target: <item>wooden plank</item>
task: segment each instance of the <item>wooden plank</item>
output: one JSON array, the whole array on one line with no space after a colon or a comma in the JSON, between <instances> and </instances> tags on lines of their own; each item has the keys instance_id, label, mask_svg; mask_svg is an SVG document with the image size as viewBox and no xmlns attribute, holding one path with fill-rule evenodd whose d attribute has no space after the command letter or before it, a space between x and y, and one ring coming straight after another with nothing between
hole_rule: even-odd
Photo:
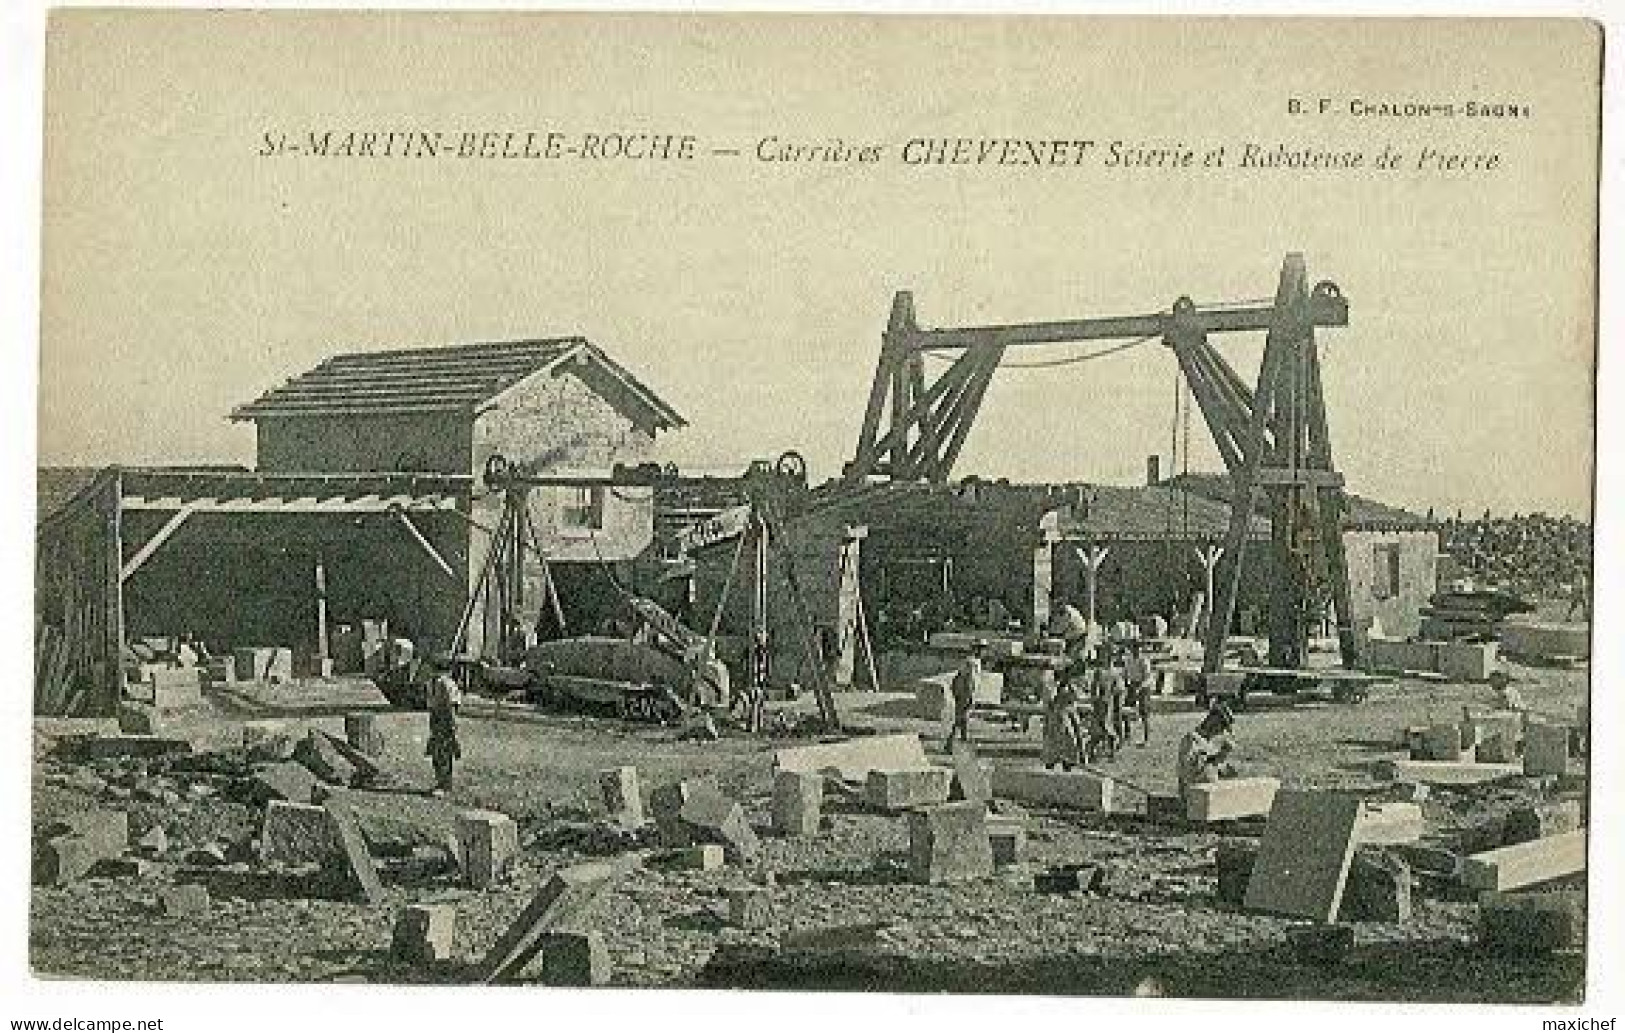
<instances>
[{"instance_id":1,"label":"wooden plank","mask_svg":"<svg viewBox=\"0 0 1625 1033\"><path fill-rule=\"evenodd\" d=\"M556 929L576 923L596 900L628 870L627 862L596 862L562 869L556 872L491 948L476 969L476 981L484 984L515 979L540 949L543 938Z\"/></svg>"},{"instance_id":2,"label":"wooden plank","mask_svg":"<svg viewBox=\"0 0 1625 1033\"><path fill-rule=\"evenodd\" d=\"M1244 899L1246 908L1335 923L1356 844L1362 804L1357 797L1321 791L1281 790L1276 796Z\"/></svg>"},{"instance_id":3,"label":"wooden plank","mask_svg":"<svg viewBox=\"0 0 1625 1033\"><path fill-rule=\"evenodd\" d=\"M192 514L193 510L192 506L184 506L173 514L157 532L151 537L127 560L123 564L120 571L120 581L127 580L146 563L151 556L176 533Z\"/></svg>"},{"instance_id":4,"label":"wooden plank","mask_svg":"<svg viewBox=\"0 0 1625 1033\"><path fill-rule=\"evenodd\" d=\"M1534 885L1586 871L1587 829L1575 831L1472 855L1462 859L1461 880L1466 887L1477 890L1506 891Z\"/></svg>"}]
</instances>

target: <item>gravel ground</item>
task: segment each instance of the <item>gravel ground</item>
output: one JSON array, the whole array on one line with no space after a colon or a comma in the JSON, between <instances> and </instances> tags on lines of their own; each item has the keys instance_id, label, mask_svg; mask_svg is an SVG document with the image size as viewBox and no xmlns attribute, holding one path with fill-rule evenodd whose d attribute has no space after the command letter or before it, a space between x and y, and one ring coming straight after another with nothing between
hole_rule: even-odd
<instances>
[{"instance_id":1,"label":"gravel ground","mask_svg":"<svg viewBox=\"0 0 1625 1033\"><path fill-rule=\"evenodd\" d=\"M684 985L1478 1001L1574 1001L1582 994L1584 959L1571 953L1533 961L1495 958L1474 947L1477 906L1435 886L1420 896L1408 924L1357 923L1355 954L1333 969L1301 964L1285 945L1290 920L1241 912L1215 896L1214 831L1154 827L1140 818L1032 812L1029 861L980 882L950 887L914 886L904 877L905 821L830 803L825 834L804 841L764 837L761 868L774 877L772 921L763 929L741 930L727 922L727 890L764 877L732 867L709 873L638 867L601 901L592 923L607 938L616 986ZM401 967L388 957L393 915L406 903L456 902L458 954L477 960L556 868L588 857L566 834L597 810L595 771L635 762L646 788L675 778L714 775L765 828L773 744L737 736L712 743L681 742L667 729L477 705L462 722L465 758L451 801L429 800L423 715L391 711L369 686L333 685L238 693L182 732L216 744L232 741L242 720L270 718L339 732L345 710L375 709L389 745L383 761L402 791L359 794L386 885L386 901L370 906L312 897L309 879L251 863L260 809L241 800L229 753L208 771L166 771L163 762L78 765L56 759L49 734L36 736L35 824L90 806L128 808L135 836L161 823L171 847L144 875L33 889L31 956L41 976L141 980L454 982L466 977L459 965L430 971ZM1373 765L1397 756L1400 729L1492 705L1489 689L1406 680L1384 687L1360 706L1265 698L1251 705L1237 725L1245 773L1273 774L1291 785L1382 792ZM445 857L405 840L434 843L459 805L498 808L519 820L525 850L507 880L485 892L459 887ZM1107 766L1124 780L1162 793L1172 790L1172 744L1197 717L1190 699L1159 699L1150 748L1129 747ZM1491 790L1434 793L1423 807L1445 843L1544 793L1544 787L1518 780ZM1585 671L1515 668L1532 710L1565 719L1585 696ZM843 696L850 723L886 730L916 730L937 751L942 728L910 719L897 696ZM1102 864L1109 877L1100 895L1034 893L1033 871L1058 862ZM999 764L1034 764L1039 733L983 722L972 728L980 749ZM209 913L188 919L164 916L156 900L163 885L195 881L210 886ZM849 926L848 946L832 953L782 949L788 937ZM200 866L192 850L217 844L229 863Z\"/></svg>"}]
</instances>

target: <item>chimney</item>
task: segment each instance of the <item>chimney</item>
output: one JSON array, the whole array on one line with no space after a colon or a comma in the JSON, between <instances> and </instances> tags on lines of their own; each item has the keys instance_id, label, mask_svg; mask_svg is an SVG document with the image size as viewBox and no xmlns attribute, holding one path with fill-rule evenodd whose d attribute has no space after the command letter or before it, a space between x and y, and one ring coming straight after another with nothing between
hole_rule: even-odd
<instances>
[{"instance_id":1,"label":"chimney","mask_svg":"<svg viewBox=\"0 0 1625 1033\"><path fill-rule=\"evenodd\" d=\"M1153 454L1146 457L1146 482L1148 486L1154 486L1160 483L1160 455Z\"/></svg>"}]
</instances>

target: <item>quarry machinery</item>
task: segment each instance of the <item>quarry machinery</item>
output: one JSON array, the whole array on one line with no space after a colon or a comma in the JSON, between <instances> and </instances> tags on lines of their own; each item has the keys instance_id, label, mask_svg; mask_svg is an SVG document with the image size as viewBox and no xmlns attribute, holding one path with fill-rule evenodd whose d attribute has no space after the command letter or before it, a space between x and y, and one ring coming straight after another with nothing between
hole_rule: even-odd
<instances>
[{"instance_id":1,"label":"quarry machinery","mask_svg":"<svg viewBox=\"0 0 1625 1033\"><path fill-rule=\"evenodd\" d=\"M895 294L853 461L844 468L844 480L854 486L873 479L946 483L995 374L1011 348L1081 342L1118 342L1078 358L1020 364L1031 368L1097 358L1156 340L1171 350L1230 476L1231 514L1203 647L1202 671L1211 685L1219 685L1228 630L1236 609L1252 518L1260 500L1271 523L1268 669L1286 681L1304 667L1311 618L1325 600L1334 608L1342 665L1351 671L1357 665L1352 605L1341 523L1347 505L1343 477L1334 469L1315 331L1348 325L1348 305L1338 286L1327 281L1310 288L1302 255L1286 255L1273 299L1202 305L1182 296L1167 310L1148 314L930 330L917 324L911 292ZM1212 335L1265 332L1265 346L1256 385L1250 387L1209 342ZM954 356L946 370L928 383L926 356Z\"/></svg>"},{"instance_id":2,"label":"quarry machinery","mask_svg":"<svg viewBox=\"0 0 1625 1033\"><path fill-rule=\"evenodd\" d=\"M494 454L485 464L484 484L503 495L502 516L454 636L453 655L462 653L481 608L495 608L498 638L482 648L496 679L528 690L545 701L608 704L630 719L668 721L694 706L727 705L728 677L715 657L715 638L747 541L754 549L750 642L742 696L748 726L755 731L761 723L770 647L767 613L767 558L771 554L788 589L795 633L802 641L821 723L832 731L841 727L833 690L790 551L784 547L783 519L806 491L806 465L799 455L790 451L774 462L756 460L738 477L685 477L673 467L617 465L606 474L534 469ZM739 537L733 565L706 634L691 629L651 599L630 592L610 577L622 597L615 620L617 635L572 634L542 543L531 521L530 492L547 487L660 488L695 489L742 498L744 502L678 534L686 551ZM520 621L526 589L525 556L528 551L540 565L545 618L551 618L565 637L536 643Z\"/></svg>"}]
</instances>

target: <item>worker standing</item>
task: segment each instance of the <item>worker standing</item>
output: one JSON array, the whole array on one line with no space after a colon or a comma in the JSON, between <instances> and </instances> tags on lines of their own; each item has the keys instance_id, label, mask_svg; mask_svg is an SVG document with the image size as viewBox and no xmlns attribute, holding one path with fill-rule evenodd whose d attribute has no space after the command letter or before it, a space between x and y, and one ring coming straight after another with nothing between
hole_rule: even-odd
<instances>
[{"instance_id":1,"label":"worker standing","mask_svg":"<svg viewBox=\"0 0 1625 1033\"><path fill-rule=\"evenodd\" d=\"M1067 771L1086 762L1086 737L1077 708L1080 688L1088 671L1081 665L1074 665L1066 670L1055 690L1045 701L1041 762L1046 769L1058 766Z\"/></svg>"},{"instance_id":2,"label":"worker standing","mask_svg":"<svg viewBox=\"0 0 1625 1033\"><path fill-rule=\"evenodd\" d=\"M946 743L951 748L956 733L965 742L969 743L968 722L970 711L974 703L976 690L979 684L983 668L983 658L989 643L984 639L977 639L963 664L955 674L950 685L953 707L953 718Z\"/></svg>"},{"instance_id":3,"label":"worker standing","mask_svg":"<svg viewBox=\"0 0 1625 1033\"><path fill-rule=\"evenodd\" d=\"M1126 686L1127 700L1127 710L1125 714L1123 735L1125 743L1128 738L1128 711L1137 717L1141 726L1142 736L1141 747L1149 744L1149 723L1151 707L1151 694L1152 672L1150 666L1141 653L1139 643L1129 643L1123 667L1123 678Z\"/></svg>"},{"instance_id":4,"label":"worker standing","mask_svg":"<svg viewBox=\"0 0 1625 1033\"><path fill-rule=\"evenodd\" d=\"M1235 746L1231 733L1234 723L1234 715L1224 703L1216 703L1203 718L1196 728L1184 735L1180 742L1177 757L1177 777L1181 798L1189 786L1215 782L1234 775L1234 767L1227 761Z\"/></svg>"},{"instance_id":5,"label":"worker standing","mask_svg":"<svg viewBox=\"0 0 1625 1033\"><path fill-rule=\"evenodd\" d=\"M443 796L451 789L454 763L461 755L460 745L457 734L457 713L462 701L462 690L450 672L449 663L430 680L427 691L427 707L429 718L429 733L426 751L433 764L436 786L431 795Z\"/></svg>"}]
</instances>

